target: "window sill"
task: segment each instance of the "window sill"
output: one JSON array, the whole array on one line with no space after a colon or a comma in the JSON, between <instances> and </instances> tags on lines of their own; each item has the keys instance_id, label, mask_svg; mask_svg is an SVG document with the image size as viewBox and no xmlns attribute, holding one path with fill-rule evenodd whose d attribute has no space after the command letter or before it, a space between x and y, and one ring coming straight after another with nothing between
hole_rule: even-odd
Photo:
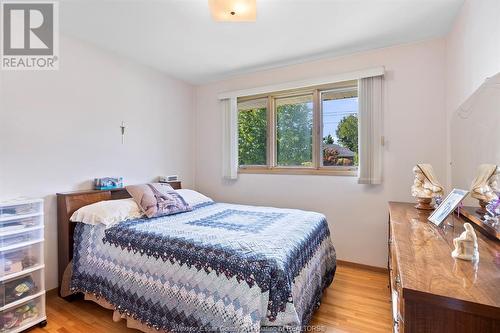
<instances>
[{"instance_id":1,"label":"window sill","mask_svg":"<svg viewBox=\"0 0 500 333\"><path fill-rule=\"evenodd\" d=\"M336 169L330 169L324 168L320 169L308 168L295 168L291 167L273 168L267 168L263 167L261 168L239 168L238 171L239 174L275 174L298 175L317 175L340 176L349 176L354 177L358 175L358 170Z\"/></svg>"}]
</instances>

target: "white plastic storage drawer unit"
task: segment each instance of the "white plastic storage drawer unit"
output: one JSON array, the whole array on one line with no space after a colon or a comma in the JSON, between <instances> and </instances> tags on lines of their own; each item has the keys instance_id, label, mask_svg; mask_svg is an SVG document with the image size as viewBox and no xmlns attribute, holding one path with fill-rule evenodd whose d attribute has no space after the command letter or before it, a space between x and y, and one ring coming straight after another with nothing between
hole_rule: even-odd
<instances>
[{"instance_id":1,"label":"white plastic storage drawer unit","mask_svg":"<svg viewBox=\"0 0 500 333\"><path fill-rule=\"evenodd\" d=\"M44 259L44 233L43 210L43 199L26 199L0 202L0 332L16 333L27 329L37 324L43 327L46 323L45 302Z\"/></svg>"}]
</instances>

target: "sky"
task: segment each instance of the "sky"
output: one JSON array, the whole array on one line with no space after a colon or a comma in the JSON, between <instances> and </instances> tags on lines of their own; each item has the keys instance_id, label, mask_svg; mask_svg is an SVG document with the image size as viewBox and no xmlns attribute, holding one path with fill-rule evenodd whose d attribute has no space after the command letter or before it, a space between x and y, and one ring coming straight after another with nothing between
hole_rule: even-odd
<instances>
[{"instance_id":1,"label":"sky","mask_svg":"<svg viewBox=\"0 0 500 333\"><path fill-rule=\"evenodd\" d=\"M334 137L335 143L338 143L336 136L336 130L340 121L346 116L353 114L357 114L358 106L358 97L354 97L350 98L339 99L333 100L323 101L323 138L329 134L330 134Z\"/></svg>"}]
</instances>

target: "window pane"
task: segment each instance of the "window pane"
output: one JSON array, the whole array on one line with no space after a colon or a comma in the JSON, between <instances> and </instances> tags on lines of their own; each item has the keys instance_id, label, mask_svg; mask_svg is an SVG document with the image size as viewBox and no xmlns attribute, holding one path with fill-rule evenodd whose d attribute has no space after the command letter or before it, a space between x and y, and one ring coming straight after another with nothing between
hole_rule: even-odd
<instances>
[{"instance_id":1,"label":"window pane","mask_svg":"<svg viewBox=\"0 0 500 333\"><path fill-rule=\"evenodd\" d=\"M303 96L280 98L276 98L276 120L277 152L277 165L282 166L297 166L308 167L312 166L312 139L313 117L313 111L312 94Z\"/></svg>"},{"instance_id":2,"label":"window pane","mask_svg":"<svg viewBox=\"0 0 500 333\"><path fill-rule=\"evenodd\" d=\"M238 102L238 142L239 164L240 166L251 165L267 165L267 98L256 99Z\"/></svg>"},{"instance_id":3,"label":"window pane","mask_svg":"<svg viewBox=\"0 0 500 333\"><path fill-rule=\"evenodd\" d=\"M358 166L358 104L357 89L350 90L342 90L326 91L321 93L322 113L322 131L323 135L322 146L322 166Z\"/></svg>"}]
</instances>

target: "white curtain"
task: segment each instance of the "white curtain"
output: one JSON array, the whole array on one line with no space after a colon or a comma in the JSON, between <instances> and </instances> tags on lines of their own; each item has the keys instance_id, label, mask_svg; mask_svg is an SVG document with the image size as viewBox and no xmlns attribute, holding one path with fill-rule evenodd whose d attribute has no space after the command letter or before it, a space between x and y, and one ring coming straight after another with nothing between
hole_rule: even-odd
<instances>
[{"instance_id":1,"label":"white curtain","mask_svg":"<svg viewBox=\"0 0 500 333\"><path fill-rule=\"evenodd\" d=\"M359 120L358 124L359 140L359 174L358 183L363 184L382 184L382 163L383 141L382 123L383 99L383 76L375 76L373 77L363 78L359 80L358 92L359 100Z\"/></svg>"},{"instance_id":2,"label":"white curtain","mask_svg":"<svg viewBox=\"0 0 500 333\"><path fill-rule=\"evenodd\" d=\"M238 135L237 112L237 98L229 98L220 100L221 107L223 116L222 115L223 123L223 145L222 149L223 165L222 170L224 179L237 179L238 175Z\"/></svg>"}]
</instances>

